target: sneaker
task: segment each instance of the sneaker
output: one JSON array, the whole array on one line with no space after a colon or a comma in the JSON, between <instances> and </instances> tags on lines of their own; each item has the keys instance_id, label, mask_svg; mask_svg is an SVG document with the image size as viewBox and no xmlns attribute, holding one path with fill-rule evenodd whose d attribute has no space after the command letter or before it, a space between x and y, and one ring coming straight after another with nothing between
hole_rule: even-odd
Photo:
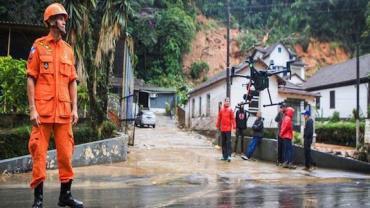
<instances>
[{"instance_id":1,"label":"sneaker","mask_svg":"<svg viewBox=\"0 0 370 208\"><path fill-rule=\"evenodd\" d=\"M230 155L227 159L228 162L231 162L231 157Z\"/></svg>"},{"instance_id":2,"label":"sneaker","mask_svg":"<svg viewBox=\"0 0 370 208\"><path fill-rule=\"evenodd\" d=\"M278 161L276 162L276 166L282 166L284 164Z\"/></svg>"},{"instance_id":3,"label":"sneaker","mask_svg":"<svg viewBox=\"0 0 370 208\"><path fill-rule=\"evenodd\" d=\"M221 161L225 161L226 159L223 157L220 158Z\"/></svg>"},{"instance_id":4,"label":"sneaker","mask_svg":"<svg viewBox=\"0 0 370 208\"><path fill-rule=\"evenodd\" d=\"M249 160L249 159L246 155L242 155L241 158L244 160Z\"/></svg>"},{"instance_id":5,"label":"sneaker","mask_svg":"<svg viewBox=\"0 0 370 208\"><path fill-rule=\"evenodd\" d=\"M301 170L307 171L311 171L312 170L308 167L305 167Z\"/></svg>"},{"instance_id":6,"label":"sneaker","mask_svg":"<svg viewBox=\"0 0 370 208\"><path fill-rule=\"evenodd\" d=\"M282 165L283 168L289 168L289 166L287 162L284 162Z\"/></svg>"},{"instance_id":7,"label":"sneaker","mask_svg":"<svg viewBox=\"0 0 370 208\"><path fill-rule=\"evenodd\" d=\"M288 166L289 169L296 169L296 165L295 167L294 165L290 163Z\"/></svg>"}]
</instances>

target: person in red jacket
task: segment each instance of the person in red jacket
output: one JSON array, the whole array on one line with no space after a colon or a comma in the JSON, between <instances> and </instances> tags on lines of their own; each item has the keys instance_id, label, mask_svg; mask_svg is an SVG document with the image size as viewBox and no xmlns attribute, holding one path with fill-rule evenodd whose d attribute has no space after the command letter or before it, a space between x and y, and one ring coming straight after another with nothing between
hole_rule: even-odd
<instances>
[{"instance_id":1,"label":"person in red jacket","mask_svg":"<svg viewBox=\"0 0 370 208\"><path fill-rule=\"evenodd\" d=\"M216 126L217 129L220 130L222 139L222 156L221 160L227 160L229 163L231 160L231 150L232 152L231 145L231 131L236 128L235 120L233 111L230 107L230 100L227 96L224 101L224 105L223 106L219 112L217 121Z\"/></svg>"},{"instance_id":2,"label":"person in red jacket","mask_svg":"<svg viewBox=\"0 0 370 208\"><path fill-rule=\"evenodd\" d=\"M285 168L289 168L293 169L296 167L292 165L293 151L292 143L293 133L293 121L294 109L291 107L287 107L284 113L284 116L281 125L280 133L279 134L280 138L282 138L283 142L283 162L284 160L283 167Z\"/></svg>"}]
</instances>

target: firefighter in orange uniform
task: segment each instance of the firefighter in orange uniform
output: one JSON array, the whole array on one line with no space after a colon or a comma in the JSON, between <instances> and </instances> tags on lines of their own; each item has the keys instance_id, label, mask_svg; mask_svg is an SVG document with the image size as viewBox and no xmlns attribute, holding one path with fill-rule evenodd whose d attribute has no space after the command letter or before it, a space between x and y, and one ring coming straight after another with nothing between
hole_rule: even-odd
<instances>
[{"instance_id":1,"label":"firefighter in orange uniform","mask_svg":"<svg viewBox=\"0 0 370 208\"><path fill-rule=\"evenodd\" d=\"M53 3L47 7L44 13L44 22L50 31L48 35L40 38L35 41L31 49L27 64L27 90L30 114L30 119L33 125L28 147L33 160L31 188L34 188L34 202L33 207L38 208L43 207L43 182L46 178L46 161L48 145L51 132L53 131L55 139L55 143L57 151L57 162L61 187L58 205L78 208L83 207L83 203L73 198L71 194L71 186L74 173L72 167L72 158L74 143L72 129L72 124L76 124L78 120L77 107L77 77L74 65L74 56L73 49L66 42L62 40L62 35L66 33L65 29L65 25L68 18L68 14L62 5L58 3Z\"/></svg>"}]
</instances>

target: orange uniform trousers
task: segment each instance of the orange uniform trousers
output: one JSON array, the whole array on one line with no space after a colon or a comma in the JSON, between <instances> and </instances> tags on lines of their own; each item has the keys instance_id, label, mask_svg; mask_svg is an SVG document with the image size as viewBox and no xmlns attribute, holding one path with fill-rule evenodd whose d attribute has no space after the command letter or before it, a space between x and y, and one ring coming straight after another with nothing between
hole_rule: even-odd
<instances>
[{"instance_id":1,"label":"orange uniform trousers","mask_svg":"<svg viewBox=\"0 0 370 208\"><path fill-rule=\"evenodd\" d=\"M74 175L72 167L72 159L74 143L71 123L62 123L64 124L56 123L44 123L38 126L33 126L28 146L33 162L31 188L34 188L46 179L46 171L47 151L48 149L50 136L52 131L54 132L55 143L57 154L57 163L59 171L59 178L62 184L72 179Z\"/></svg>"}]
</instances>

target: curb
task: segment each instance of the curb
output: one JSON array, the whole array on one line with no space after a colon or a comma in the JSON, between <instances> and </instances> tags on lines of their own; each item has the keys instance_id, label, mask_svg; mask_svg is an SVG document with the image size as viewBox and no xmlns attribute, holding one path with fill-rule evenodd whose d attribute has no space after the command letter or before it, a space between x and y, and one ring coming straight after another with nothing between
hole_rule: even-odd
<instances>
[{"instance_id":1,"label":"curb","mask_svg":"<svg viewBox=\"0 0 370 208\"><path fill-rule=\"evenodd\" d=\"M342 157L314 150L311 150L311 157L318 167L356 172L365 173L370 174L370 163L368 163L349 158ZM277 159L277 140L273 139L263 138L260 144L256 149L253 155L253 157L266 161L269 161L275 163ZM304 164L304 148L297 145L293 145L293 164ZM243 148L238 141L237 152L244 152L252 138L248 137L244 137ZM235 136L232 136L232 148L234 148L235 142ZM220 146L220 139L216 139L217 142Z\"/></svg>"}]
</instances>

